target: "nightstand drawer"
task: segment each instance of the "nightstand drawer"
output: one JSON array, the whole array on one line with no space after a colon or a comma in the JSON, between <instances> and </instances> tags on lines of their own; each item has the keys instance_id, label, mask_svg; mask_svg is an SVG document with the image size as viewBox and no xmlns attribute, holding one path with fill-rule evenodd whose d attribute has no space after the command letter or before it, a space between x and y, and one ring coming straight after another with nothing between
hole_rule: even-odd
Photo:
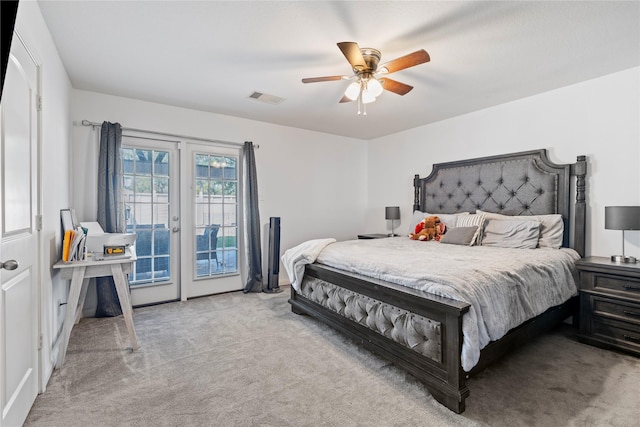
<instances>
[{"instance_id":1,"label":"nightstand drawer","mask_svg":"<svg viewBox=\"0 0 640 427\"><path fill-rule=\"evenodd\" d=\"M592 337L601 341L604 342L619 346L619 347L636 352L640 352L640 327L622 322L611 321L606 319L594 318L592 326Z\"/></svg>"},{"instance_id":2,"label":"nightstand drawer","mask_svg":"<svg viewBox=\"0 0 640 427\"><path fill-rule=\"evenodd\" d=\"M611 317L623 321L637 324L640 331L640 304L636 304L629 302L623 302L619 300L605 298L596 296L592 296L593 315Z\"/></svg>"},{"instance_id":3,"label":"nightstand drawer","mask_svg":"<svg viewBox=\"0 0 640 427\"><path fill-rule=\"evenodd\" d=\"M622 278L619 276L597 273L593 273L593 289L602 292L611 291L623 293L628 297L637 298L640 302L640 280L632 278Z\"/></svg>"}]
</instances>

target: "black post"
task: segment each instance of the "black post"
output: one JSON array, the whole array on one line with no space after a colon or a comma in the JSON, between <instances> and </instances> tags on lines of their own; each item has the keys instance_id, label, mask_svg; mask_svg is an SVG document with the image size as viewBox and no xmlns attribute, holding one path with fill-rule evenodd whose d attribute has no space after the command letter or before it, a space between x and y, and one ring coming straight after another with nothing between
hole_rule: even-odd
<instances>
[{"instance_id":1,"label":"black post","mask_svg":"<svg viewBox=\"0 0 640 427\"><path fill-rule=\"evenodd\" d=\"M282 291L279 286L278 282L279 278L280 244L280 217L271 217L270 220L269 234L268 267L268 281L267 288L263 290L263 292L270 293L277 293Z\"/></svg>"}]
</instances>

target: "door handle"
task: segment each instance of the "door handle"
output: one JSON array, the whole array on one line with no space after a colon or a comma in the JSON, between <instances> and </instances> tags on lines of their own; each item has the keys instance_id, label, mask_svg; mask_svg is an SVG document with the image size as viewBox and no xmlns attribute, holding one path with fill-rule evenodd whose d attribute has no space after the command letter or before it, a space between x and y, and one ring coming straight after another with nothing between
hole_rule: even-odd
<instances>
[{"instance_id":1,"label":"door handle","mask_svg":"<svg viewBox=\"0 0 640 427\"><path fill-rule=\"evenodd\" d=\"M179 227L175 226L177 227L173 227L172 230L174 233L179 231Z\"/></svg>"},{"instance_id":2,"label":"door handle","mask_svg":"<svg viewBox=\"0 0 640 427\"><path fill-rule=\"evenodd\" d=\"M9 270L13 270L17 269L19 265L17 261L15 260L7 260L9 261L2 262L0 265L0 269L5 268L3 269Z\"/></svg>"}]
</instances>

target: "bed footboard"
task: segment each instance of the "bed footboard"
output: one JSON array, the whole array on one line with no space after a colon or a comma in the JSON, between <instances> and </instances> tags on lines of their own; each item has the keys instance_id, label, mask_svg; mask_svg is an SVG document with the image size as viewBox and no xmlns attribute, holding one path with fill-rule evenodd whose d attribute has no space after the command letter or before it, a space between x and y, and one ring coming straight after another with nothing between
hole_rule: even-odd
<instances>
[{"instance_id":1,"label":"bed footboard","mask_svg":"<svg viewBox=\"0 0 640 427\"><path fill-rule=\"evenodd\" d=\"M292 288L290 302L293 312L313 316L343 333L362 345L408 372L425 384L435 399L458 414L465 410L465 398L469 395L464 372L459 363L462 345L462 316L470 309L468 304L446 298L437 297L420 291L336 270L329 267L311 264L306 267L305 277L299 294Z\"/></svg>"}]
</instances>

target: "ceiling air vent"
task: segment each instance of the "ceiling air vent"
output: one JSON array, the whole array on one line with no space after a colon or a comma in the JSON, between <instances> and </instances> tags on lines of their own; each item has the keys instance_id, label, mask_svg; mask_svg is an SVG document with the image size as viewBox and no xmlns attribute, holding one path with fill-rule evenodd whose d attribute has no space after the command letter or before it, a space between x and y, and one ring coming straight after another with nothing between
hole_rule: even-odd
<instances>
[{"instance_id":1,"label":"ceiling air vent","mask_svg":"<svg viewBox=\"0 0 640 427\"><path fill-rule=\"evenodd\" d=\"M285 98L280 97L273 95L263 93L254 91L249 97L250 98L266 103L274 105L277 105L285 101Z\"/></svg>"}]
</instances>

